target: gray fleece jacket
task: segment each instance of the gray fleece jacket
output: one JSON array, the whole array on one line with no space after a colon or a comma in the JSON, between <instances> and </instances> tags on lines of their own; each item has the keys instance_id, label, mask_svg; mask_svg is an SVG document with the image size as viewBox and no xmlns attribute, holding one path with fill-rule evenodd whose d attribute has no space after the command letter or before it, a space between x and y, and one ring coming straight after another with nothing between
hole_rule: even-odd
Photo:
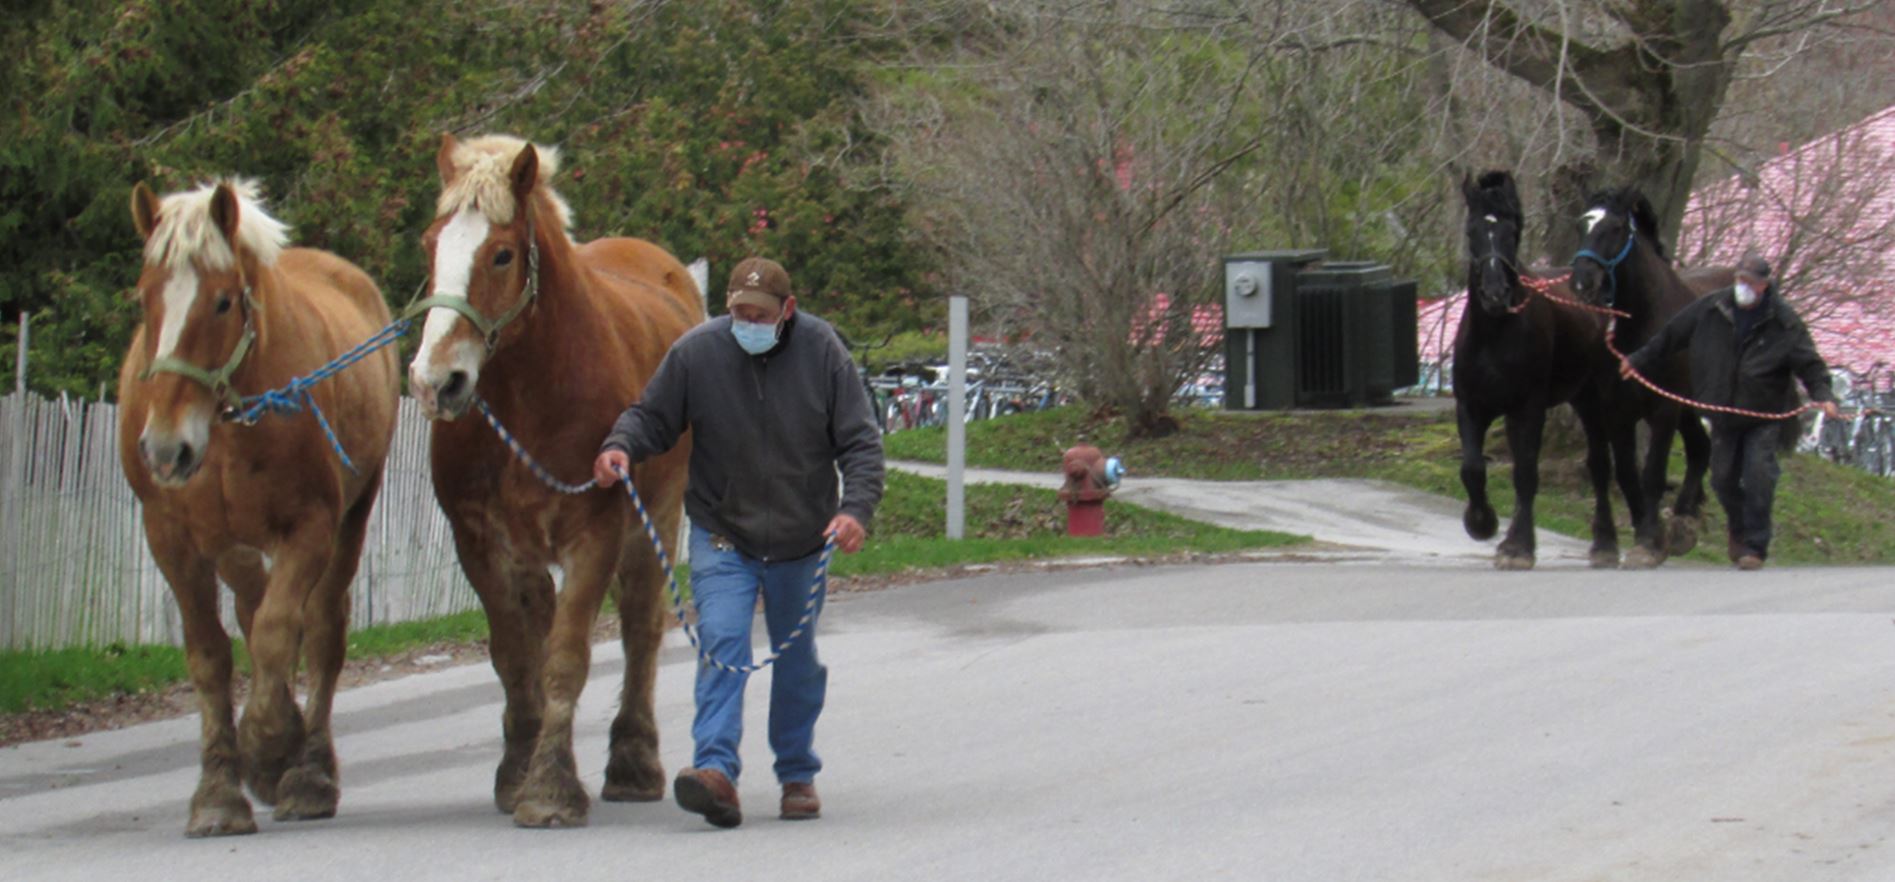
<instances>
[{"instance_id":1,"label":"gray fleece jacket","mask_svg":"<svg viewBox=\"0 0 1895 882\"><path fill-rule=\"evenodd\" d=\"M688 428L693 435L685 510L694 523L724 537L746 554L765 561L800 559L822 548L824 530L839 510L868 526L884 491L883 444L855 365L831 325L799 311L787 322L775 349L753 357L736 344L727 315L698 326L675 342L639 400L622 413L600 449L623 449L635 463L670 450ZM837 469L841 469L844 493L838 505Z\"/></svg>"}]
</instances>

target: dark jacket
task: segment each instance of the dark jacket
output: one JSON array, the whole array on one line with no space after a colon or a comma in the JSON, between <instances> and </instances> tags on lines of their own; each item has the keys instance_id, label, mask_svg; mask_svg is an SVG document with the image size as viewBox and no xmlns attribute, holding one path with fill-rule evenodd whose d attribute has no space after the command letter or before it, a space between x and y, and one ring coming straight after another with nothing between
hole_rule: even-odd
<instances>
[{"instance_id":1,"label":"dark jacket","mask_svg":"<svg viewBox=\"0 0 1895 882\"><path fill-rule=\"evenodd\" d=\"M839 510L868 526L883 493L884 469L881 436L854 364L831 325L799 311L786 324L779 344L763 356L749 356L733 339L730 316L719 317L688 332L672 346L639 401L622 413L601 448L625 450L635 463L670 450L687 428L693 433L686 510L693 523L726 538L747 555L764 560L789 560L806 556L823 546L823 531ZM845 494L838 505L837 469L841 469Z\"/></svg>"},{"instance_id":2,"label":"dark jacket","mask_svg":"<svg viewBox=\"0 0 1895 882\"><path fill-rule=\"evenodd\" d=\"M1805 324L1772 287L1756 308L1761 311L1741 345L1737 339L1736 309L1732 289L1726 288L1704 296L1677 314L1654 337L1627 358L1642 375L1662 358L1681 349L1689 349L1693 398L1701 402L1767 413L1783 412L1796 406L1791 376L1799 377L1813 401L1834 401L1828 368L1816 350ZM1739 428L1763 422L1758 419L1709 413L1714 427Z\"/></svg>"}]
</instances>

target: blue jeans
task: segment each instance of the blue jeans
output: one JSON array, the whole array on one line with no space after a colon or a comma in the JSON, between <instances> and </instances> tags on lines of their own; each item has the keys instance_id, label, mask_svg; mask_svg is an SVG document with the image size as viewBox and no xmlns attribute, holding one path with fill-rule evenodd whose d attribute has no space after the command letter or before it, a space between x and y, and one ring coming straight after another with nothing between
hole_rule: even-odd
<instances>
[{"instance_id":1,"label":"blue jeans","mask_svg":"<svg viewBox=\"0 0 1895 882\"><path fill-rule=\"evenodd\" d=\"M694 524L690 537L691 582L702 652L735 668L752 663L751 635L759 588L763 593L765 619L772 649L783 641L802 618L821 553L797 560L766 563L735 550L712 547L712 533ZM826 695L827 669L819 662L814 642L817 618L813 617L806 630L773 665L768 739L776 758L774 769L780 784L810 782L822 767L813 749L813 732ZM743 696L748 676L716 668L699 661L695 683L694 767L718 769L734 782L742 769L738 748L742 734ZM818 596L814 613L819 617L825 596Z\"/></svg>"}]
</instances>

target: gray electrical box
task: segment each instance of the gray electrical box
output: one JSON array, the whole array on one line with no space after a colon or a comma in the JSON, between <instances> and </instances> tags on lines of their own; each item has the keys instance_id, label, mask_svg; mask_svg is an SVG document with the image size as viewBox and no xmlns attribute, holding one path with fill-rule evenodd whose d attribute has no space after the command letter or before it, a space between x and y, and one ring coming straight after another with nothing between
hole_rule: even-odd
<instances>
[{"instance_id":1,"label":"gray electrical box","mask_svg":"<svg viewBox=\"0 0 1895 882\"><path fill-rule=\"evenodd\" d=\"M1272 326L1274 289L1270 262L1254 260L1231 260L1225 264L1226 310L1227 326L1233 328L1268 328Z\"/></svg>"}]
</instances>

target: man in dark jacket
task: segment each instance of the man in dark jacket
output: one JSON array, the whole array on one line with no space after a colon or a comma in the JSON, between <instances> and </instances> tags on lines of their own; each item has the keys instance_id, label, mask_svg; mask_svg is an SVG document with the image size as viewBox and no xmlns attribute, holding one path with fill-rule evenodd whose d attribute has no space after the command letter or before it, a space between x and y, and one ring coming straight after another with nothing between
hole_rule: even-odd
<instances>
[{"instance_id":1,"label":"man in dark jacket","mask_svg":"<svg viewBox=\"0 0 1895 882\"><path fill-rule=\"evenodd\" d=\"M1770 280L1770 267L1762 258L1750 253L1740 263L1734 286L1704 296L1674 316L1657 336L1625 358L1621 374L1645 373L1662 358L1681 349L1689 349L1693 397L1702 402L1764 413L1778 413L1794 407L1792 376L1801 380L1809 395L1832 419L1840 414L1831 389L1829 372L1803 323ZM1712 427L1711 482L1728 517L1730 558L1741 570L1761 569L1772 537L1771 512L1779 471L1775 452L1784 421L1710 412Z\"/></svg>"},{"instance_id":2,"label":"man in dark jacket","mask_svg":"<svg viewBox=\"0 0 1895 882\"><path fill-rule=\"evenodd\" d=\"M751 257L737 264L728 287L729 315L707 322L677 340L638 401L620 415L595 462L595 481L613 485L634 463L670 450L687 429L693 433L686 510L692 524L690 540L691 581L703 652L738 669L751 663L751 623L760 589L772 645L779 645L799 626L827 536L845 553L858 551L884 488L882 441L855 366L831 325L797 310L787 274L775 261ZM782 792L780 816L788 820L818 818L821 806L812 781L822 764L813 750L813 728L825 702L827 672L816 656L813 616L802 635L776 661L771 687L769 739ZM682 770L673 784L677 803L720 827L736 827L742 820L737 793L742 705L747 676L700 662L696 675L693 767ZM837 469L844 479L838 503Z\"/></svg>"}]
</instances>

